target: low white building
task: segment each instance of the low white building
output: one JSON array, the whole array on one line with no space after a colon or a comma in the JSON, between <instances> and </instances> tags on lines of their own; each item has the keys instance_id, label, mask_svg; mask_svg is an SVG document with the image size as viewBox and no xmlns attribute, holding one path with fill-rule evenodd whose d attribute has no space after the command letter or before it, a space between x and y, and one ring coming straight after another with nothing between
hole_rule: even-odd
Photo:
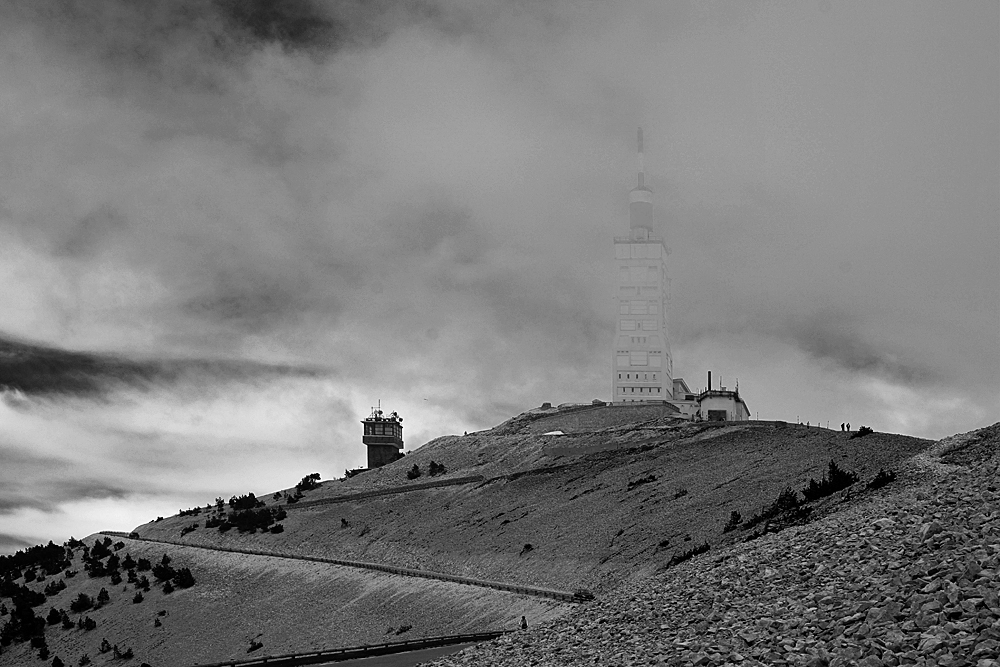
<instances>
[{"instance_id":1,"label":"low white building","mask_svg":"<svg viewBox=\"0 0 1000 667\"><path fill-rule=\"evenodd\" d=\"M672 389L673 399L668 401L679 410L679 417L689 420L694 420L698 410L698 402L697 397L682 378L674 378L672 382L673 386Z\"/></svg>"},{"instance_id":2,"label":"low white building","mask_svg":"<svg viewBox=\"0 0 1000 667\"><path fill-rule=\"evenodd\" d=\"M708 389L699 394L697 399L698 409L695 420L704 421L748 421L750 417L750 412L744 400L740 397L738 389L730 392L724 387L718 390Z\"/></svg>"}]
</instances>

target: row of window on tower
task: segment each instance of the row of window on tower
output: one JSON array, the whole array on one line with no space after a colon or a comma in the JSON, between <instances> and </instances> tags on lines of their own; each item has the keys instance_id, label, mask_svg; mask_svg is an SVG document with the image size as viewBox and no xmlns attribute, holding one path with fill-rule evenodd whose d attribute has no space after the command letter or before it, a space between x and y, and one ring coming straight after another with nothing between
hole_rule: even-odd
<instances>
[{"instance_id":1,"label":"row of window on tower","mask_svg":"<svg viewBox=\"0 0 1000 667\"><path fill-rule=\"evenodd\" d=\"M632 244L616 244L616 259L637 259L658 258L662 257L663 251L662 245L658 242L654 243Z\"/></svg>"},{"instance_id":2,"label":"row of window on tower","mask_svg":"<svg viewBox=\"0 0 1000 667\"><path fill-rule=\"evenodd\" d=\"M640 379L640 373L625 373L624 375L626 380L630 380L633 379L633 374L635 380L641 380L648 381L651 379L654 383L657 379L657 373L641 373L642 377ZM618 378L619 380L623 379L623 373L618 373ZM650 379L650 374L652 376Z\"/></svg>"},{"instance_id":3,"label":"row of window on tower","mask_svg":"<svg viewBox=\"0 0 1000 667\"><path fill-rule=\"evenodd\" d=\"M639 315L652 314L659 314L660 310L660 306L659 301L635 300L625 301L620 303L620 314L635 314Z\"/></svg>"},{"instance_id":4,"label":"row of window on tower","mask_svg":"<svg viewBox=\"0 0 1000 667\"><path fill-rule=\"evenodd\" d=\"M383 435L401 437L401 426L396 422L392 421L370 422L365 421L364 424L364 435Z\"/></svg>"},{"instance_id":5,"label":"row of window on tower","mask_svg":"<svg viewBox=\"0 0 1000 667\"><path fill-rule=\"evenodd\" d=\"M652 283L659 282L662 274L660 267L654 266L623 266L619 268L619 283Z\"/></svg>"},{"instance_id":6,"label":"row of window on tower","mask_svg":"<svg viewBox=\"0 0 1000 667\"><path fill-rule=\"evenodd\" d=\"M623 319L620 322L620 329L623 331L633 331L637 330L654 331L659 330L659 323L655 320L645 320Z\"/></svg>"},{"instance_id":7,"label":"row of window on tower","mask_svg":"<svg viewBox=\"0 0 1000 667\"><path fill-rule=\"evenodd\" d=\"M616 354L616 367L639 366L647 366L657 368L662 367L662 355L658 352L650 352L643 350L632 350L625 354Z\"/></svg>"},{"instance_id":8,"label":"row of window on tower","mask_svg":"<svg viewBox=\"0 0 1000 667\"><path fill-rule=\"evenodd\" d=\"M661 394L661 387L619 387L619 394L637 394L635 393L644 394Z\"/></svg>"}]
</instances>

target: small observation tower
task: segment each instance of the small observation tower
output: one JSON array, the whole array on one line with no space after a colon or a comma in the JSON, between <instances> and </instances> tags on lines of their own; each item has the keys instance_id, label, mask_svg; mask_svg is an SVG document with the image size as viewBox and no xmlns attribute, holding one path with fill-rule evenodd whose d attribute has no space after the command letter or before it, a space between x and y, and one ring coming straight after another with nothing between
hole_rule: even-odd
<instances>
[{"instance_id":1,"label":"small observation tower","mask_svg":"<svg viewBox=\"0 0 1000 667\"><path fill-rule=\"evenodd\" d=\"M401 451L403 447L402 430L402 419L395 411L385 416L379 406L372 409L371 415L363 421L364 427L363 443L368 447L367 464L369 469L377 468L397 460L402 457Z\"/></svg>"}]
</instances>

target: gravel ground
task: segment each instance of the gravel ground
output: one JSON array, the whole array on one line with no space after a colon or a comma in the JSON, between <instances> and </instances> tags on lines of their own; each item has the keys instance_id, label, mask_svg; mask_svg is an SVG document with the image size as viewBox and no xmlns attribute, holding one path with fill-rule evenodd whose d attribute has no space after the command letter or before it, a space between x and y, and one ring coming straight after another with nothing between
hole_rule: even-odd
<instances>
[{"instance_id":1,"label":"gravel ground","mask_svg":"<svg viewBox=\"0 0 1000 667\"><path fill-rule=\"evenodd\" d=\"M889 490L821 520L689 561L653 578L630 581L589 606L564 617L427 664L437 667L564 665L788 665L818 667L903 665L1000 667L1000 455L1000 424L948 439L913 462L910 472L924 475L922 482L898 491Z\"/></svg>"}]
</instances>

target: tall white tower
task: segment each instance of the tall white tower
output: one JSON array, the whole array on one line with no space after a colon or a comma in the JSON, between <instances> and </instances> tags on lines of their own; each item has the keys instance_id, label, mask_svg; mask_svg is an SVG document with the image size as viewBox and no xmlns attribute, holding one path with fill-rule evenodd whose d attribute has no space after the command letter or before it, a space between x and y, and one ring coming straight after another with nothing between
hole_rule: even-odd
<instances>
[{"instance_id":1,"label":"tall white tower","mask_svg":"<svg viewBox=\"0 0 1000 667\"><path fill-rule=\"evenodd\" d=\"M617 269L617 328L612 360L612 402L659 402L672 400L673 374L665 308L669 300L670 285L664 258L670 253L661 237L654 235L652 192L644 183L644 159L642 129L638 129L638 185L630 193L629 217L630 221L629 235L614 238Z\"/></svg>"}]
</instances>

